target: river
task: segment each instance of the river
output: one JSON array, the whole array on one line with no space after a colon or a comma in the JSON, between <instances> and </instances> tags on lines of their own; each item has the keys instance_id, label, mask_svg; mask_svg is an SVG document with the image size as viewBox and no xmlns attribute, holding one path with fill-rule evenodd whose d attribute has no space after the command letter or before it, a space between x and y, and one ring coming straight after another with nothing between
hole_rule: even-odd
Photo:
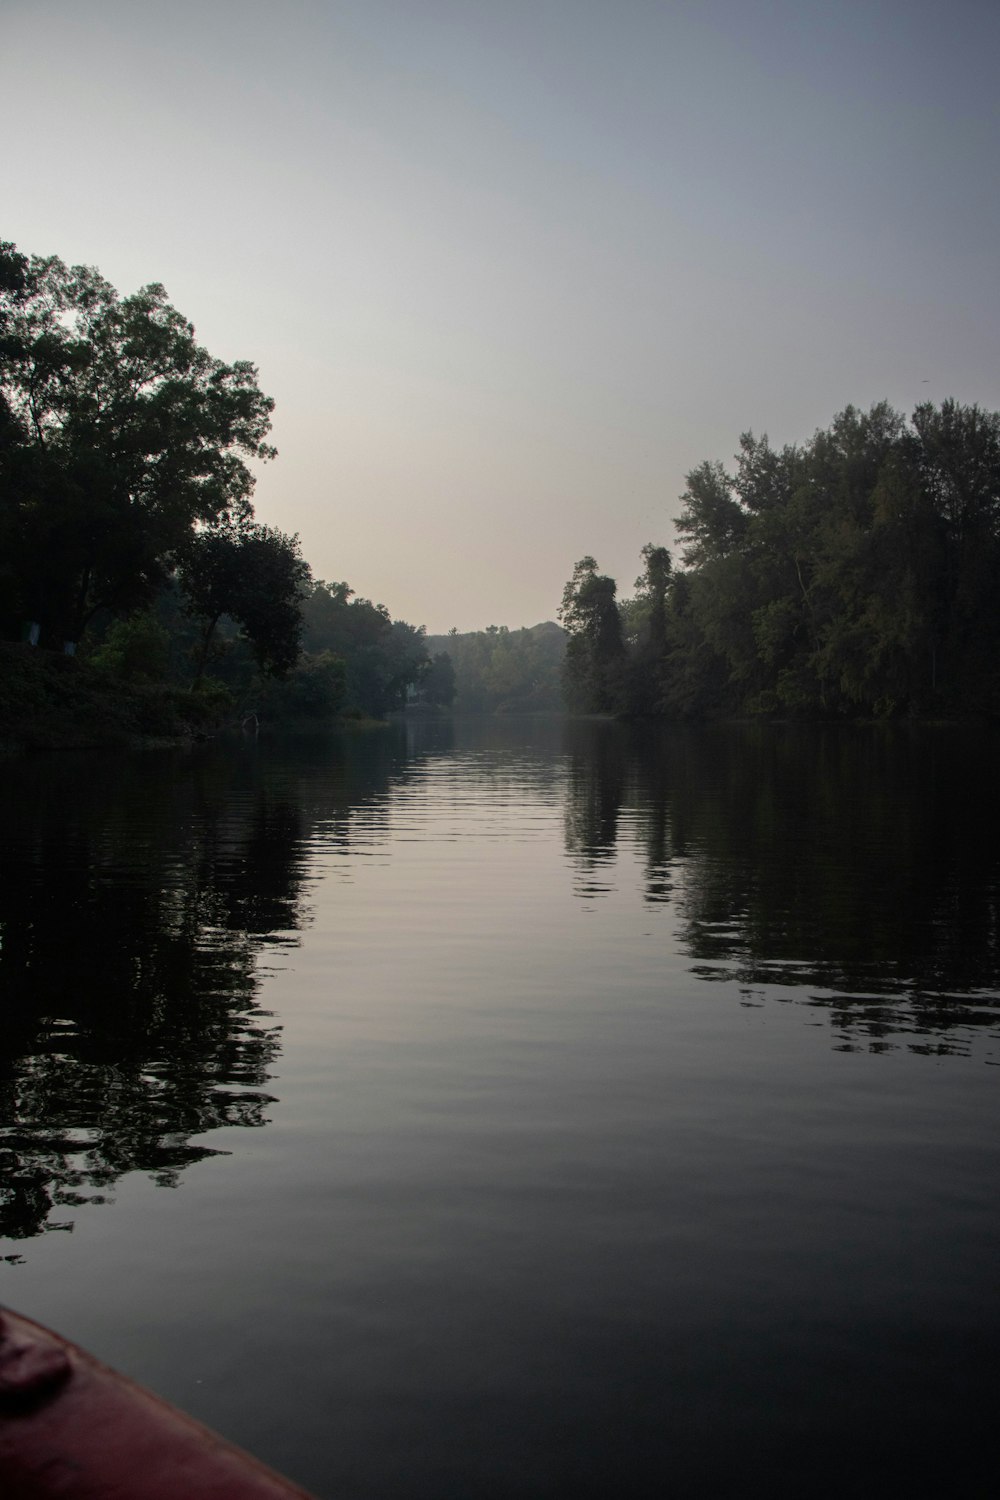
<instances>
[{"instance_id":1,"label":"river","mask_svg":"<svg viewBox=\"0 0 1000 1500\"><path fill-rule=\"evenodd\" d=\"M173 751L6 760L0 792L0 1300L72 1337L330 1500L940 1493L993 1494L1000 1338L1000 812L998 737L986 731L748 726L642 731L600 722L414 721L314 739L252 738Z\"/></svg>"}]
</instances>

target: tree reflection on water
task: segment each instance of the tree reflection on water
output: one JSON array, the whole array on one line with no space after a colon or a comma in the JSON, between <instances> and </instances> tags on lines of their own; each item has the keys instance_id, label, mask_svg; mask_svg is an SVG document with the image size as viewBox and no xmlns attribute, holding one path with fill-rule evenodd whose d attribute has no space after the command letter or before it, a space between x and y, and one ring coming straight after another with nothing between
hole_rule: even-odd
<instances>
[{"instance_id":1,"label":"tree reflection on water","mask_svg":"<svg viewBox=\"0 0 1000 1500\"><path fill-rule=\"evenodd\" d=\"M265 1088L279 1045L279 1028L258 1002L257 961L263 946L293 943L304 918L302 845L306 821L323 817L330 837L348 816L352 768L327 764L322 803L302 792L293 772L284 783L267 780L249 747L239 751L110 758L46 757L29 768L20 763L4 810L6 854L0 866L0 986L4 995L0 1079L0 1236L21 1241L44 1230L73 1228L72 1207L103 1201L120 1177L139 1170L164 1187L176 1186L183 1167L220 1152L195 1138L223 1126L261 1127L273 1098ZM391 746L367 757L364 780L383 786L394 758Z\"/></svg>"},{"instance_id":2,"label":"tree reflection on water","mask_svg":"<svg viewBox=\"0 0 1000 1500\"><path fill-rule=\"evenodd\" d=\"M174 1187L187 1166L221 1149L198 1138L221 1127L266 1124L280 1029L260 1003L262 949L299 942L317 846L352 857L362 824L366 841L389 839L384 808L429 754L448 762L460 800L490 768L494 814L501 818L508 794L515 815L534 796L546 810L562 802L563 837L580 898L599 901L636 866L642 901L664 912L695 976L735 986L745 1006L789 1000L825 1014L838 1049L968 1051L976 1035L996 1035L1000 986L1000 792L991 733L740 726L650 732L602 723L548 724L535 729L528 757L523 726L485 723L476 728L429 724L268 754L253 744L105 759L47 757L12 769L0 790L5 841L0 870L0 1236L16 1240L72 1225L72 1208L100 1201L131 1171Z\"/></svg>"},{"instance_id":3,"label":"tree reflection on water","mask_svg":"<svg viewBox=\"0 0 1000 1500\"><path fill-rule=\"evenodd\" d=\"M5 998L5 1039L0 1065L0 1157L4 1186L0 1209L0 1233L16 1240L73 1223L49 1217L54 1209L101 1201L116 1181L129 1171L146 1171L162 1186L175 1186L180 1169L215 1152L190 1138L224 1125L260 1126L270 1099L264 1090L278 1035L256 1003L255 954L273 929L296 927L297 881L294 864L297 822L294 810L259 798L223 818L204 779L186 783L198 806L178 808L179 786L154 775L136 784L137 767L117 767L134 782L110 823L103 798L82 795L76 776L51 762L34 778L35 805L21 808L22 828L32 825L17 859L6 859L0 875L0 978Z\"/></svg>"},{"instance_id":4,"label":"tree reflection on water","mask_svg":"<svg viewBox=\"0 0 1000 1500\"><path fill-rule=\"evenodd\" d=\"M749 1005L785 995L825 1010L842 1049L886 1050L902 1041L914 1052L964 1051L970 1028L997 1027L1000 989L1000 786L995 775L995 735L988 730L723 726L622 734L617 725L589 724L567 729L567 849L577 869L579 894L599 895L612 879L610 867L628 840L643 862L643 899L652 904L672 902L681 922L681 940L700 978L738 982Z\"/></svg>"}]
</instances>

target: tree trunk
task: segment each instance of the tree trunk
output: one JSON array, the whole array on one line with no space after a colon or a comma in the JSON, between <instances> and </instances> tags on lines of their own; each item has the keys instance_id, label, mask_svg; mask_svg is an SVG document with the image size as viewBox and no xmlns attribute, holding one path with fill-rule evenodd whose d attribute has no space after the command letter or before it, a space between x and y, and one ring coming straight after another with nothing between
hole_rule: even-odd
<instances>
[{"instance_id":1,"label":"tree trunk","mask_svg":"<svg viewBox=\"0 0 1000 1500\"><path fill-rule=\"evenodd\" d=\"M205 666L210 645L220 614L216 614L207 624L203 634L201 648L198 661L196 675L193 686L197 687L203 679Z\"/></svg>"}]
</instances>

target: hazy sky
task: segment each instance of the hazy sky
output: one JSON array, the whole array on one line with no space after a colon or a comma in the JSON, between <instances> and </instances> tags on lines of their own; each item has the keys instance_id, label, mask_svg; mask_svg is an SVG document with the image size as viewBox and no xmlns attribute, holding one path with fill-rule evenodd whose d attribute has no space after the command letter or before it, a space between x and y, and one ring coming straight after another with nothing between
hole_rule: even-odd
<instances>
[{"instance_id":1,"label":"hazy sky","mask_svg":"<svg viewBox=\"0 0 1000 1500\"><path fill-rule=\"evenodd\" d=\"M252 359L276 405L273 438L280 456L261 470L255 501L259 518L299 535L315 575L350 585L431 632L552 619L575 560L588 552L630 592L644 541L672 544L685 473L704 458L730 459L742 430L766 431L776 444L806 439L844 406L886 398L902 409L948 396L1000 408L999 0L422 0L168 0L0 0L0 87L8 129L0 180L0 235L25 250L96 265L124 293L158 280L215 356Z\"/></svg>"}]
</instances>

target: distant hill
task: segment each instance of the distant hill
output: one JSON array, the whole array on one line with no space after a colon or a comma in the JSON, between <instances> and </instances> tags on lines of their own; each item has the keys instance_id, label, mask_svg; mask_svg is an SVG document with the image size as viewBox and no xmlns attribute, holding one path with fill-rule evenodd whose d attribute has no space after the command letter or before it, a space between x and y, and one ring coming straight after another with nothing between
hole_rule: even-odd
<instances>
[{"instance_id":1,"label":"distant hill","mask_svg":"<svg viewBox=\"0 0 1000 1500\"><path fill-rule=\"evenodd\" d=\"M431 656L446 652L454 665L456 688L455 710L459 712L504 713L554 711L562 708L562 669L565 652L566 633L556 622L549 621L516 630L494 626L481 631L428 636L425 643Z\"/></svg>"}]
</instances>

